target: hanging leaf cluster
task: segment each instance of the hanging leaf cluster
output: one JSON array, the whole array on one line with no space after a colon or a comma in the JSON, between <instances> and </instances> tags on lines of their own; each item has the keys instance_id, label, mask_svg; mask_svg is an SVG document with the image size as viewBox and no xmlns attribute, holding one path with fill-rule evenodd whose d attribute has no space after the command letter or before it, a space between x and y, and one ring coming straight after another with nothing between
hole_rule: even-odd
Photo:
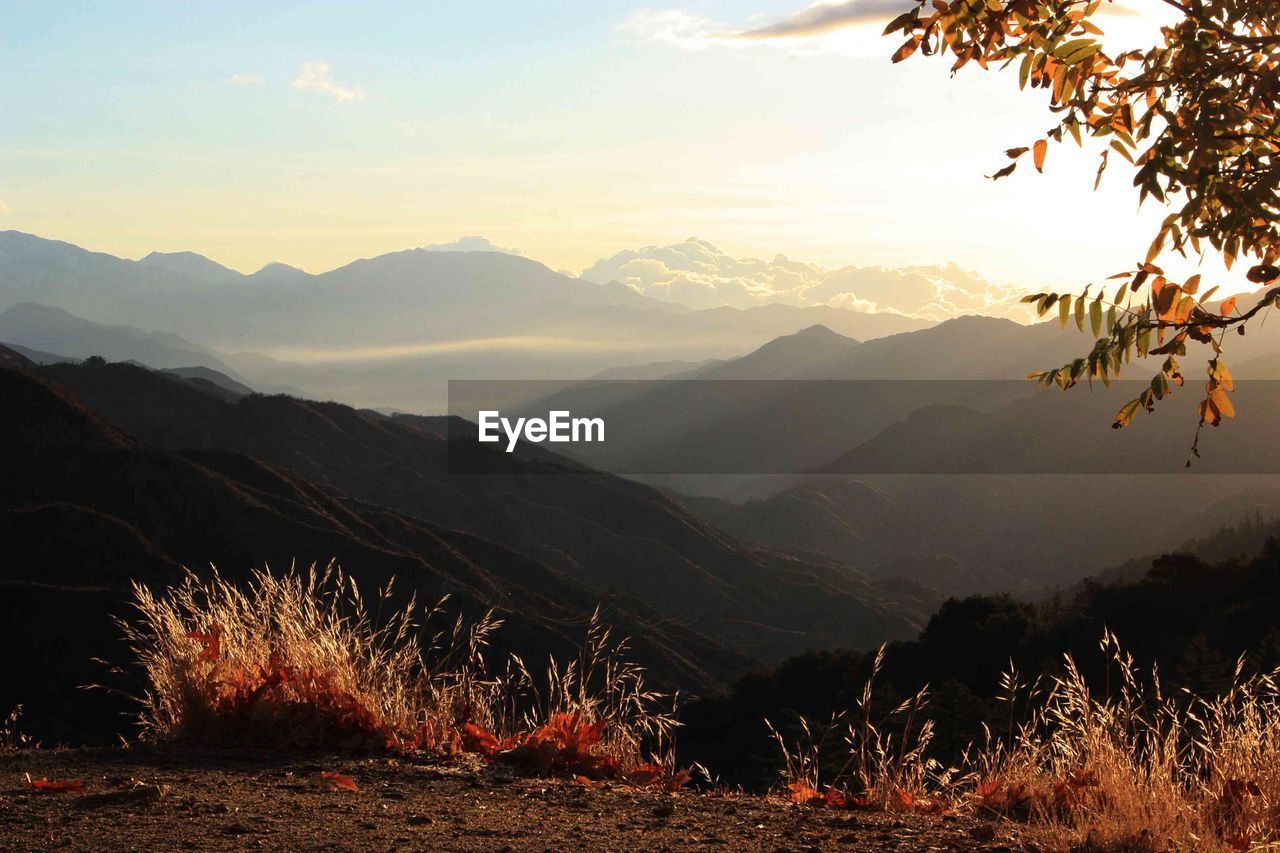
<instances>
[{"instance_id":1,"label":"hanging leaf cluster","mask_svg":"<svg viewBox=\"0 0 1280 853\"><path fill-rule=\"evenodd\" d=\"M1025 298L1043 316L1056 308L1060 322L1092 333L1096 343L1088 355L1058 369L1033 373L1031 378L1067 389L1084 379L1109 383L1134 356L1167 356L1150 389L1120 409L1114 425L1121 428L1182 382L1173 357L1185 355L1189 342L1210 347L1205 398L1200 406L1201 424L1217 425L1235 413L1227 395L1234 386L1221 355L1227 331L1243 332L1248 321L1277 301L1280 269L1280 2L1273 0L1160 0L1178 12L1178 22L1162 28L1158 44L1117 54L1104 48L1098 17L1104 0L920 0L888 25L884 32L907 37L892 57L896 63L916 54L944 56L953 61L952 73L971 63L983 68L1016 66L1020 87L1045 90L1056 123L1036 142L1006 150L1008 163L990 175L996 180L1013 174L1028 153L1037 172L1045 169L1050 142L1096 143L1102 149L1095 188L1115 154L1132 164L1140 203L1152 198L1170 209L1136 267L1111 278L1126 280L1110 300L1099 294L1036 294ZM1166 251L1184 256L1218 254L1229 271L1240 259L1248 259L1247 282L1265 287L1247 310L1238 310L1235 297L1210 305L1216 286L1200 294L1200 275L1175 284L1156 263Z\"/></svg>"}]
</instances>

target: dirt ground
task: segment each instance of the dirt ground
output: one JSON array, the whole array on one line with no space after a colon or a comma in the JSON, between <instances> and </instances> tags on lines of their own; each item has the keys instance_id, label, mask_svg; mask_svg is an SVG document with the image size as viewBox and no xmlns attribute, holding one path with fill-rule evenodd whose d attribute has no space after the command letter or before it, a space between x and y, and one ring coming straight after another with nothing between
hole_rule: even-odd
<instances>
[{"instance_id":1,"label":"dirt ground","mask_svg":"<svg viewBox=\"0 0 1280 853\"><path fill-rule=\"evenodd\" d=\"M455 768L388 760L315 755L289 757L132 748L99 750L30 750L0 752L0 847L7 850L73 849L112 850L236 849L497 850L668 850L692 848L773 851L859 850L874 851L1036 850L1034 845L1018 837L1018 826L979 820L861 812L841 813L794 806L779 799L686 792L675 794L516 777L499 768ZM37 793L30 780L82 780L84 792ZM333 789L320 776L326 770L351 776L360 790Z\"/></svg>"}]
</instances>

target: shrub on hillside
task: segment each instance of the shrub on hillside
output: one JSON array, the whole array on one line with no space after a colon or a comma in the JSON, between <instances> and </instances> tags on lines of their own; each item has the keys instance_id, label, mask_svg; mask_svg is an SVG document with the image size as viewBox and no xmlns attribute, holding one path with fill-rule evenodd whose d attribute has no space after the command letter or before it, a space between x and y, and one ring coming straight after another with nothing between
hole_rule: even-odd
<instances>
[{"instance_id":1,"label":"shrub on hillside","mask_svg":"<svg viewBox=\"0 0 1280 853\"><path fill-rule=\"evenodd\" d=\"M543 679L535 678L515 655L498 675L490 671L484 657L490 635L502 624L491 612L472 624L459 617L428 638L425 627L443 617L443 602L428 610L421 625L413 597L397 609L390 586L379 594L373 619L354 580L333 567L276 575L267 570L255 571L243 589L213 572L205 581L189 572L180 586L157 593L135 584L138 620L121 624L146 680L141 719L144 736L154 739L229 742L282 748L323 747L450 755L469 752L538 772L670 783L674 777L668 745L674 722L673 698L646 688L643 669L625 660L626 641L615 642L594 614L580 656L562 667L552 658Z\"/></svg>"}]
</instances>

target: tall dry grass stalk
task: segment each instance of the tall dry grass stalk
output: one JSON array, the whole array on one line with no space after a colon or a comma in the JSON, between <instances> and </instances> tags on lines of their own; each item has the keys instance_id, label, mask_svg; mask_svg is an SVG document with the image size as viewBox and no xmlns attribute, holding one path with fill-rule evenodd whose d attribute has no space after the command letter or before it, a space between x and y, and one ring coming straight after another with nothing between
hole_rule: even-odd
<instances>
[{"instance_id":1,"label":"tall dry grass stalk","mask_svg":"<svg viewBox=\"0 0 1280 853\"><path fill-rule=\"evenodd\" d=\"M887 646L881 645L874 658L871 671L852 713L836 713L828 724L818 727L800 716L801 737L792 743L769 721L765 720L783 757L792 801L800 803L818 802L837 807L939 811L947 810L940 795L952 791L955 773L928 756L928 748L933 739L934 723L923 714L929 703L928 685L884 715L874 716L872 702L875 682L883 666ZM837 741L842 744L843 761L824 778L824 766L830 767L827 757Z\"/></svg>"},{"instance_id":2,"label":"tall dry grass stalk","mask_svg":"<svg viewBox=\"0 0 1280 853\"><path fill-rule=\"evenodd\" d=\"M1045 685L1023 682L1012 666L1002 680L1002 700L1009 704L1008 720L967 751L960 767L944 771L926 757L930 724L912 722L923 707L922 695L903 703L891 714L903 721L896 736L887 737L866 711L881 653L852 721L840 717L818 735L805 722L800 741L789 743L774 730L786 764L793 801L840 807L952 810L1031 823L1055 847L1097 851L1280 849L1280 675L1246 676L1238 664L1231 688L1218 697L1200 697L1184 692L1166 696L1156 670L1144 679L1114 636L1107 632L1101 644L1115 678L1108 693L1095 696L1071 657L1064 658L1064 674ZM845 728L843 767L829 779L820 778L819 767L832 765L822 751L834 745L828 731L838 723Z\"/></svg>"},{"instance_id":3,"label":"tall dry grass stalk","mask_svg":"<svg viewBox=\"0 0 1280 853\"><path fill-rule=\"evenodd\" d=\"M551 656L541 683L526 673L523 684L531 700L522 721L524 730L535 730L558 716L571 715L603 726L602 750L627 765L636 756L646 755L648 760L674 766L672 735L677 727L678 694L667 694L647 687L644 668L626 659L628 644L626 638L614 641L611 629L604 624L598 610L593 613L587 628L586 639L577 657L563 665ZM523 664L517 656L513 658L523 672Z\"/></svg>"},{"instance_id":4,"label":"tall dry grass stalk","mask_svg":"<svg viewBox=\"0 0 1280 853\"><path fill-rule=\"evenodd\" d=\"M256 570L242 588L212 571L204 580L189 571L179 585L160 594L135 584L138 619L120 623L145 676L141 721L145 737L227 740L281 747L318 746L452 752L468 747L467 732L479 733L487 754L512 749L549 722L598 734L598 739L575 745L621 769L642 765L653 753L667 750L675 723L674 698L646 688L643 669L625 660L626 641L615 642L594 613L579 657L563 667L552 660L543 679L534 678L515 655L494 672L485 659L491 636L503 623L491 613L471 623L460 616L447 621L443 601L420 613L414 597L398 608L390 585L367 605L354 580L334 565L278 575Z\"/></svg>"},{"instance_id":5,"label":"tall dry grass stalk","mask_svg":"<svg viewBox=\"0 0 1280 853\"><path fill-rule=\"evenodd\" d=\"M1064 675L1053 680L1043 700L1010 738L996 741L988 734L987 743L974 755L972 804L980 811L1025 816L1059 838L1101 849L1249 850L1280 845L1280 696L1275 673L1245 677L1241 661L1229 689L1218 697L1197 697L1184 691L1166 696L1157 669L1143 680L1132 658L1109 631L1100 643L1116 676L1113 695L1095 696L1071 658L1064 658Z\"/></svg>"}]
</instances>

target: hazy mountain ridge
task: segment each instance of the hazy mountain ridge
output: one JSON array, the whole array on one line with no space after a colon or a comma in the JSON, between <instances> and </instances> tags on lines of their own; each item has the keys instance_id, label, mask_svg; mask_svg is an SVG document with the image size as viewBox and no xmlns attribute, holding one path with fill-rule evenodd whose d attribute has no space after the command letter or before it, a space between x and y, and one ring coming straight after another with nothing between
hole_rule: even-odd
<instances>
[{"instance_id":1,"label":"hazy mountain ridge","mask_svg":"<svg viewBox=\"0 0 1280 853\"><path fill-rule=\"evenodd\" d=\"M661 360L700 361L733 356L819 321L841 333L864 339L928 326L929 321L822 306L801 308L779 305L697 311L647 297L619 284L600 285L558 273L533 260L500 252L413 249L356 261L318 275L272 265L248 277L193 253L154 254L135 262L14 231L0 232L0 310L25 301L57 307L100 324L121 324L176 333L225 353L256 351L274 359L254 361L250 385L303 388L309 395L345 400L356 404L423 412L444 410L444 379L473 377L584 378L607 368Z\"/></svg>"},{"instance_id":2,"label":"hazy mountain ridge","mask_svg":"<svg viewBox=\"0 0 1280 853\"><path fill-rule=\"evenodd\" d=\"M804 562L762 549L747 550L651 488L599 474L538 474L556 461L536 462L495 453L499 473L486 476L447 476L448 444L439 419L390 418L340 405L258 395L226 401L179 387L127 364L89 368L55 364L40 371L131 432L160 447L244 453L291 470L311 482L367 503L500 543L601 594L621 593L757 659L772 659L807 645L838 643L849 637L900 633L924 615L934 598L928 593L915 603L877 591L866 580L830 560Z\"/></svg>"},{"instance_id":3,"label":"hazy mountain ridge","mask_svg":"<svg viewBox=\"0 0 1280 853\"><path fill-rule=\"evenodd\" d=\"M100 356L109 360L136 360L156 369L204 367L238 379L236 371L211 350L168 332L150 332L130 326L92 323L61 309L33 303L19 303L0 313L0 340L64 357L78 359Z\"/></svg>"},{"instance_id":4,"label":"hazy mountain ridge","mask_svg":"<svg viewBox=\"0 0 1280 853\"><path fill-rule=\"evenodd\" d=\"M1049 322L1025 328L1006 320L972 317L948 321L930 329L864 342L832 340L829 331L781 338L749 355L679 377L695 379L734 379L741 393L716 399L716 419L694 417L701 402L719 393L715 385L641 384L610 416L631 419L658 412L645 432L649 455L676 465L688 459L691 473L709 457L747 459L741 471L798 470L789 436L812 453L826 452L829 476L762 478L754 498L731 502L710 497L681 499L714 524L745 540L849 562L877 578L903 575L952 593L1014 589L1027 592L1079 578L1106 564L1211 529L1209 520L1197 521L1202 506L1279 479L1270 477L1198 476L1191 491L1178 486L1195 424L1196 392L1189 386L1122 433L1109 429L1114 412L1138 391L1078 388L1068 393L1039 389L1022 379L1031 368L1061 364L1080 353L1087 337ZM1240 386L1241 419L1205 433L1199 471L1273 471L1269 425L1278 411L1269 386ZM751 382L756 378L872 380L840 406L839 385L803 393L803 383ZM716 476L671 478L674 488L717 495ZM1280 348L1275 333L1265 329L1241 340L1253 353ZM1033 477L954 476L1049 471L1074 475L1092 470L1102 476ZM608 391L582 389L575 409L590 410ZM1165 480L1104 475L1144 469L1169 473ZM1091 534L1079 536L1077 512L1091 506ZM1149 368L1134 362L1125 376L1144 381ZM1164 511L1148 497L1161 493ZM548 402L575 400L565 392ZM733 490L750 492L735 477Z\"/></svg>"}]
</instances>

